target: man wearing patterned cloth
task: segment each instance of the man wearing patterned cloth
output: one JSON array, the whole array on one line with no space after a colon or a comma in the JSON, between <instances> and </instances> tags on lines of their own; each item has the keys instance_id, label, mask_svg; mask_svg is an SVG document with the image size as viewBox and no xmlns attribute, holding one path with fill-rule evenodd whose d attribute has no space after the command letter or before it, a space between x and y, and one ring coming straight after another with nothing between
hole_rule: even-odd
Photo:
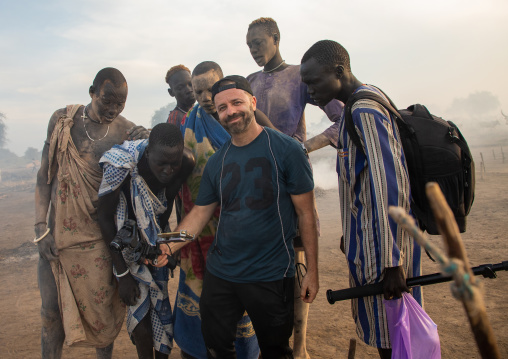
<instances>
[{"instance_id":1,"label":"man wearing patterned cloth","mask_svg":"<svg viewBox=\"0 0 508 359\"><path fill-rule=\"evenodd\" d=\"M166 83L169 85L168 92L170 96L175 98L177 102L176 106L169 114L167 123L173 124L180 126L185 116L195 103L195 99L192 87L190 70L183 65L177 65L170 68L167 73L165 79Z\"/></svg>"},{"instance_id":2,"label":"man wearing patterned cloth","mask_svg":"<svg viewBox=\"0 0 508 359\"><path fill-rule=\"evenodd\" d=\"M38 280L42 303L41 313L42 325L41 345L43 358L60 358L63 344L95 347L99 358L111 358L114 340L120 331L126 310L120 300L112 271L111 257L101 235L97 219L98 190L102 177L102 172L99 166L99 158L114 145L122 142L128 138L135 139L147 137L148 133L143 127L137 127L120 115L125 105L128 90L125 78L116 68L105 68L98 72L89 91L91 103L86 106L74 105L55 111L50 120L38 175L35 196L35 232L39 249Z\"/></svg>"},{"instance_id":3,"label":"man wearing patterned cloth","mask_svg":"<svg viewBox=\"0 0 508 359\"><path fill-rule=\"evenodd\" d=\"M151 132L148 140L127 141L120 145L116 145L104 154L100 161L104 174L99 193L99 203L98 207L99 221L104 240L108 246L120 231L128 219L136 221L138 229L134 232L138 240L151 246L156 246L157 235L167 224L172 208L168 207L182 183L193 168L194 160L188 149L184 157L183 139L178 127L171 124L163 123L155 126ZM164 255L154 266L137 262L132 248L127 246L122 253L111 249L115 275L119 281L119 290L122 301L128 305L127 329L136 346L139 358L167 358L173 346L173 323L167 288L170 270L165 266L168 260Z\"/></svg>"},{"instance_id":4,"label":"man wearing patterned cloth","mask_svg":"<svg viewBox=\"0 0 508 359\"><path fill-rule=\"evenodd\" d=\"M407 291L406 277L419 276L421 271L421 249L411 236L388 215L388 206L400 206L409 214L411 199L408 171L395 118L377 102L365 99L356 101L351 108L352 118L363 148L358 149L346 130L343 113L340 121L337 166L344 244L344 248L350 272L350 286L356 287L379 282L384 279L383 295L359 298L352 300L352 311L357 327L357 334L369 345L377 347L381 358L391 358L391 347L383 300L401 297L403 291ZM346 103L352 94L365 91L385 97L375 86L365 85L352 74L348 52L339 44L330 40L322 40L313 45L303 56L300 70L302 81L307 84L310 95L318 105L325 105L334 98ZM412 294L418 302L422 303L421 287L413 287Z\"/></svg>"}]
</instances>

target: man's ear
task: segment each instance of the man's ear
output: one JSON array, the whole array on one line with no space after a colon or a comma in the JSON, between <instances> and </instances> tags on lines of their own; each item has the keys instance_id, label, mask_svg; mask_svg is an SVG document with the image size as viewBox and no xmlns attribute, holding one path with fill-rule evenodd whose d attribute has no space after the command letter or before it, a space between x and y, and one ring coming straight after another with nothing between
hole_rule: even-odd
<instances>
[{"instance_id":1,"label":"man's ear","mask_svg":"<svg viewBox=\"0 0 508 359\"><path fill-rule=\"evenodd\" d=\"M95 88L92 84L89 88L89 94L91 98L95 92Z\"/></svg>"},{"instance_id":2,"label":"man's ear","mask_svg":"<svg viewBox=\"0 0 508 359\"><path fill-rule=\"evenodd\" d=\"M174 93L172 89L173 88L168 88L168 92L171 97L175 97Z\"/></svg>"},{"instance_id":3,"label":"man's ear","mask_svg":"<svg viewBox=\"0 0 508 359\"><path fill-rule=\"evenodd\" d=\"M280 38L279 40L279 35L277 34L273 34L274 44L277 45L278 45Z\"/></svg>"},{"instance_id":4,"label":"man's ear","mask_svg":"<svg viewBox=\"0 0 508 359\"><path fill-rule=\"evenodd\" d=\"M342 78L342 77L344 74L344 66L342 65L336 65L335 69L335 73L338 79Z\"/></svg>"}]
</instances>

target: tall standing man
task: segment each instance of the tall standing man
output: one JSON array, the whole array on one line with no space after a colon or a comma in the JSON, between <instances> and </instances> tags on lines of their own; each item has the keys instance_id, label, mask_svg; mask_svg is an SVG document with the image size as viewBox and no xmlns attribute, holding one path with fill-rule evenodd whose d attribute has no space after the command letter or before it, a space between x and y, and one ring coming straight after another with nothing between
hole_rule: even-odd
<instances>
[{"instance_id":1,"label":"tall standing man","mask_svg":"<svg viewBox=\"0 0 508 359\"><path fill-rule=\"evenodd\" d=\"M170 68L167 73L165 79L166 83L169 85L168 92L170 96L175 98L177 102L176 106L169 114L167 122L175 125L180 126L185 116L195 103L195 97L192 89L191 74L189 69L183 65L177 65Z\"/></svg>"},{"instance_id":2,"label":"tall standing man","mask_svg":"<svg viewBox=\"0 0 508 359\"><path fill-rule=\"evenodd\" d=\"M137 127L120 115L125 106L128 90L125 78L116 68L105 68L98 72L89 91L91 102L87 105L70 105L55 112L50 119L37 180L35 196L35 241L39 247L38 280L42 302L41 314L42 324L41 344L42 348L42 358L60 358L64 341L68 345L92 346L96 348L98 358L111 358L114 340L120 331L125 313L124 305L120 301L112 270L111 258L101 235L97 219L98 190L102 179L102 172L99 166L99 159L105 151L129 138L134 139L147 137L148 133L143 127Z\"/></svg>"},{"instance_id":3,"label":"tall standing man","mask_svg":"<svg viewBox=\"0 0 508 359\"><path fill-rule=\"evenodd\" d=\"M254 119L256 100L247 80L240 76L228 76L214 84L212 94L222 126L230 133L231 137L220 150L210 157L203 173L198 197L192 210L177 227L199 235L220 204L221 209L214 241L208 250L206 269L200 308L202 320L202 330L209 358L236 358L234 343L237 323L246 310L254 326L263 358L292 358L292 350L289 346L289 339L293 331L294 260L293 239L296 234L296 220L302 224L301 235L308 265L308 271L302 282L300 297L309 304L313 301L318 291L318 273L317 262L318 250L312 174L309 163L299 143L280 132L260 126ZM174 250L183 244L172 244Z\"/></svg>"},{"instance_id":4,"label":"tall standing man","mask_svg":"<svg viewBox=\"0 0 508 359\"><path fill-rule=\"evenodd\" d=\"M370 100L360 100L355 102L351 110L356 131L362 142L362 148L357 148L346 131L343 114L340 123L337 164L342 224L344 235L344 248L350 271L350 283L352 287L363 286L384 280L384 299L399 298L403 291L408 291L405 278L421 275L421 249L411 236L388 215L388 206L400 206L410 213L411 198L408 171L395 118L377 102ZM362 83L351 72L349 54L339 43L329 40L322 40L313 45L303 56L300 70L302 81L307 84L309 93L316 103L323 106L335 98L346 104L352 94L362 91L372 92L384 96L377 88ZM368 344L378 348L381 358L391 358L391 347L382 295L357 298L352 301L352 312L356 322L358 335ZM411 292L418 302L422 303L421 288L416 286Z\"/></svg>"},{"instance_id":5,"label":"tall standing man","mask_svg":"<svg viewBox=\"0 0 508 359\"><path fill-rule=\"evenodd\" d=\"M257 99L257 108L264 112L277 129L305 144L306 150L310 152L330 144L336 145L338 137L338 120L342 111L343 104L335 99L322 108L333 123L327 130L306 142L306 135L305 108L308 103L315 105L307 92L307 87L301 80L299 71L301 66L287 64L283 59L280 52L280 33L277 23L271 18L260 18L253 21L249 26L246 39L251 55L258 66L263 67L263 69L248 76L247 78ZM306 349L306 338L307 320L309 305L298 299L295 302L294 353L295 358L302 359L310 358ZM296 260L298 264L304 264L304 255L300 238L298 235L295 240ZM299 292L301 288L295 287L295 291Z\"/></svg>"}]
</instances>

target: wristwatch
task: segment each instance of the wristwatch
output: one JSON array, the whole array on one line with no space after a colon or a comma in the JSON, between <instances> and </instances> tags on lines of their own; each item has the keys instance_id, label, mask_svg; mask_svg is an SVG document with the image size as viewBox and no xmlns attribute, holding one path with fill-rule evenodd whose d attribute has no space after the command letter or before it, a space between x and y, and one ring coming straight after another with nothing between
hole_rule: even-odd
<instances>
[{"instance_id":1,"label":"wristwatch","mask_svg":"<svg viewBox=\"0 0 508 359\"><path fill-rule=\"evenodd\" d=\"M306 156L308 156L308 151L303 142L301 143L300 143L303 150Z\"/></svg>"}]
</instances>

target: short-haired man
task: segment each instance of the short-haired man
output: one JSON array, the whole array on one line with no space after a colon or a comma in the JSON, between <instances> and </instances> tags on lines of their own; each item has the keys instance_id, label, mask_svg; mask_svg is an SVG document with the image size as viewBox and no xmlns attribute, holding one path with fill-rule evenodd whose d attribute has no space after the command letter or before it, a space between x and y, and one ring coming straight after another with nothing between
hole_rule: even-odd
<instances>
[{"instance_id":1,"label":"short-haired man","mask_svg":"<svg viewBox=\"0 0 508 359\"><path fill-rule=\"evenodd\" d=\"M35 232L39 249L38 279L42 302L41 314L42 324L41 346L43 358L60 358L64 341L69 345L84 345L96 347L99 358L111 358L113 343L122 326L125 310L119 298L116 283L113 278L111 259L107 248L102 238L97 217L98 190L102 177L99 159L105 151L129 138L133 139L144 138L149 134L143 127L137 127L120 115L125 106L128 90L126 81L121 72L113 68L104 68L98 72L89 91L91 102L87 105L70 105L53 113L48 125L47 137L42 153L41 166L38 173L35 197Z\"/></svg>"},{"instance_id":2,"label":"short-haired man","mask_svg":"<svg viewBox=\"0 0 508 359\"><path fill-rule=\"evenodd\" d=\"M322 133L306 142L306 134L305 109L307 104L315 104L307 93L307 87L301 80L299 71L300 65L288 65L282 58L280 51L280 33L276 20L266 17L262 17L251 22L248 28L246 39L250 52L257 65L264 69L247 76L257 100L257 108L264 112L279 130L305 144L306 150L310 152L330 144L336 145L338 136L338 122L334 122L340 118L343 106L341 102L334 100L321 108L334 123ZM300 359L305 359L309 358L306 348L306 338L307 320L309 305L296 298L295 302L294 357ZM304 257L299 236L295 239L296 263L300 264L304 262ZM295 291L299 291L299 287L295 285Z\"/></svg>"},{"instance_id":3,"label":"short-haired man","mask_svg":"<svg viewBox=\"0 0 508 359\"><path fill-rule=\"evenodd\" d=\"M258 108L267 116L277 129L303 143L306 139L306 124L304 111L307 104L317 105L307 93L307 87L301 80L299 72L300 66L287 64L282 58L280 51L280 31L275 20L268 17L263 17L252 21L249 25L246 39L251 55L257 64L262 70L251 74L247 77L255 95L258 99ZM320 106L333 123L321 136L326 142L317 147L315 143L307 148L309 152L330 144L335 145L338 135L338 120L342 112L343 104L335 99L325 106Z\"/></svg>"},{"instance_id":4,"label":"short-haired man","mask_svg":"<svg viewBox=\"0 0 508 359\"><path fill-rule=\"evenodd\" d=\"M184 138L184 145L191 150L196 160L196 165L186 182L182 187L182 218L191 211L197 197L204 168L210 156L229 140L230 136L220 123L216 109L212 99L212 85L223 77L222 70L218 64L212 61L206 61L197 65L192 73L192 85L198 103L188 114L181 128ZM215 238L219 209L213 216L207 223L204 229L195 240L181 250L181 260L180 277L174 313L175 341L181 349L185 358L192 358L203 359L207 357L206 350L201 330L201 318L199 313L200 301L208 249ZM259 349L253 328L249 318L245 316L239 323L236 344L238 357L244 359L254 359L258 357Z\"/></svg>"},{"instance_id":5,"label":"short-haired man","mask_svg":"<svg viewBox=\"0 0 508 359\"><path fill-rule=\"evenodd\" d=\"M167 73L165 79L166 83L169 85L168 92L170 96L175 98L177 102L176 106L169 114L167 123L173 124L180 126L185 116L195 103L195 99L192 87L190 70L185 65L177 65L170 68Z\"/></svg>"},{"instance_id":6,"label":"short-haired man","mask_svg":"<svg viewBox=\"0 0 508 359\"><path fill-rule=\"evenodd\" d=\"M157 235L167 224L171 211L172 200L183 182L192 169L194 162L190 152L184 157L183 137L178 127L172 124L162 123L153 127L148 140L127 141L120 145L116 145L104 154L100 161L104 171L104 175L99 192L99 203L98 208L99 222L105 243L109 246L128 219L136 221L138 226L135 234L140 242L153 246L156 245ZM155 358L167 358L173 346L173 324L167 286L170 270L164 266L167 262L166 256L160 259L156 266L136 262L133 248L126 245L123 253L111 249L114 271L119 283L120 298L128 306L127 329L136 346L139 358L153 358L155 349Z\"/></svg>"},{"instance_id":7,"label":"short-haired man","mask_svg":"<svg viewBox=\"0 0 508 359\"><path fill-rule=\"evenodd\" d=\"M213 85L212 96L222 125L232 136L218 151L209 158L203 173L198 197L193 208L177 228L199 234L220 206L216 236L207 253L206 271L200 305L202 321L202 330L209 358L236 358L234 344L238 321L246 311L251 317L263 358L291 358L293 354L288 342L293 330L294 261L293 239L296 234L296 220L302 224L301 235L307 258L308 270L302 282L301 298L308 303L313 301L318 291L317 236L312 174L309 163L299 142L277 131L260 126L254 119L256 100L247 80L240 76L228 76ZM173 248L180 248L182 244L175 244Z\"/></svg>"},{"instance_id":8,"label":"short-haired man","mask_svg":"<svg viewBox=\"0 0 508 359\"><path fill-rule=\"evenodd\" d=\"M340 123L337 171L339 176L339 191L341 202L341 214L344 236L344 248L350 271L350 284L355 287L379 282L384 279L384 299L399 298L403 291L408 291L404 278L420 275L421 249L409 234L388 216L388 205L401 205L409 214L411 200L408 171L395 118L377 102L369 100L361 100L354 103L351 111L356 130L364 148L357 148L345 129L343 115ZM377 88L362 83L352 74L348 53L339 43L329 40L322 40L313 45L303 56L300 71L302 79L308 86L309 93L316 103L323 106L334 98L346 103L353 93L368 91L384 96ZM353 299L353 316L356 322L358 335L369 345L377 347L382 358L391 358L391 348L382 295ZM412 289L413 296L421 303L421 291L418 286Z\"/></svg>"}]
</instances>

